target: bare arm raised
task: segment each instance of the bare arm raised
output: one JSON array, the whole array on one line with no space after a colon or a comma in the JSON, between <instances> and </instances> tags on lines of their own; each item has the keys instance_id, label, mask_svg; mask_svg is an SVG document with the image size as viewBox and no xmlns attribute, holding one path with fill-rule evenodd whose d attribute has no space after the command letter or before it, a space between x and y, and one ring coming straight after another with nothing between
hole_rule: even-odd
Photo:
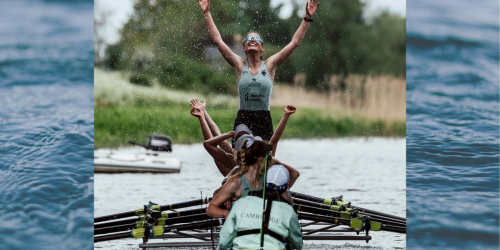
<instances>
[{"instance_id":1,"label":"bare arm raised","mask_svg":"<svg viewBox=\"0 0 500 250\"><path fill-rule=\"evenodd\" d=\"M196 99L192 99L190 105L194 108L202 112L203 112L204 118L209 128L209 132L210 132L212 136L207 136L206 131L205 133L204 129L207 128L202 125L202 129L204 137L205 140L212 139L210 138L218 136L222 133L216 124L211 118L208 113L205 107L206 103L204 99L203 102L200 102ZM231 145L226 141L224 141L218 146L222 149L227 153L232 153Z\"/></svg>"},{"instance_id":2,"label":"bare arm raised","mask_svg":"<svg viewBox=\"0 0 500 250\"><path fill-rule=\"evenodd\" d=\"M238 75L241 71L244 65L244 60L239 56L234 53L224 42L221 35L216 26L211 15L210 10L210 0L199 0L200 7L203 12L206 23L211 37L213 41L216 45L224 58L237 72Z\"/></svg>"},{"instance_id":3,"label":"bare arm raised","mask_svg":"<svg viewBox=\"0 0 500 250\"><path fill-rule=\"evenodd\" d=\"M275 156L277 148L278 143L285 129L288 119L289 118L291 114L295 113L296 109L293 105L286 105L288 106L284 109L284 113L283 116L278 125L269 142L272 146L272 155Z\"/></svg>"},{"instance_id":4,"label":"bare arm raised","mask_svg":"<svg viewBox=\"0 0 500 250\"><path fill-rule=\"evenodd\" d=\"M301 24L292 38L291 42L281 50L281 51L270 57L266 61L266 67L270 70L272 75L274 76L274 73L277 67L281 65L285 60L289 58L294 51L300 44L306 33L309 23L303 20ZM306 5L306 13L305 18L311 19L314 14L319 6L318 0L310 0Z\"/></svg>"},{"instance_id":5,"label":"bare arm raised","mask_svg":"<svg viewBox=\"0 0 500 250\"><path fill-rule=\"evenodd\" d=\"M202 132L203 135L205 140L212 138L212 134L208 125L204 117L204 115L203 111L198 109L194 107L192 107L190 111L191 114L199 119Z\"/></svg>"}]
</instances>

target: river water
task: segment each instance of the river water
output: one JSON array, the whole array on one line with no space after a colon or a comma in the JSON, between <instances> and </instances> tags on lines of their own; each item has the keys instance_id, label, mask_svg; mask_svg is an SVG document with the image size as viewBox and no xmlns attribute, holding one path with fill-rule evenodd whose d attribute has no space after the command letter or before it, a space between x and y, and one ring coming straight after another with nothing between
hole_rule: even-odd
<instances>
[{"instance_id":1,"label":"river water","mask_svg":"<svg viewBox=\"0 0 500 250\"><path fill-rule=\"evenodd\" d=\"M407 164L408 249L499 249L499 54L499 0L487 0L474 3L464 0L455 1L413 0L407 2Z\"/></svg>"},{"instance_id":2,"label":"river water","mask_svg":"<svg viewBox=\"0 0 500 250\"><path fill-rule=\"evenodd\" d=\"M281 140L275 157L291 165L299 170L301 175L292 189L294 191L325 198L342 195L345 201L350 201L355 205L399 216L406 217L406 200L405 139L367 138L355 138L351 139L291 140ZM94 204L96 217L138 209L149 201L161 204L169 204L209 196L220 184L222 177L215 166L211 157L199 143L192 145L174 145L172 156L182 161L181 174L95 174ZM305 242L308 249L363 249L367 248L384 249L401 249L406 247L406 235L384 232L371 232L373 240L367 244L363 241L357 242L330 241L326 242ZM137 249L140 239L125 239L113 241L96 243L94 248L109 249ZM130 152L138 149L126 148L118 150Z\"/></svg>"},{"instance_id":3,"label":"river water","mask_svg":"<svg viewBox=\"0 0 500 250\"><path fill-rule=\"evenodd\" d=\"M0 177L0 249L92 249L93 222L93 112L93 26L91 21L93 17L93 1L0 0Z\"/></svg>"}]
</instances>

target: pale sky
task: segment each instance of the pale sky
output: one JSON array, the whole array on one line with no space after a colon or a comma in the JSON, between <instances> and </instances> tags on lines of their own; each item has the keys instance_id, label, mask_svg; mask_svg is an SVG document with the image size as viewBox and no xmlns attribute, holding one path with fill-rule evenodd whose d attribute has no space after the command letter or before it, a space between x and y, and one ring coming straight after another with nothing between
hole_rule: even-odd
<instances>
[{"instance_id":1,"label":"pale sky","mask_svg":"<svg viewBox=\"0 0 500 250\"><path fill-rule=\"evenodd\" d=\"M119 41L119 31L128 20L133 12L133 4L134 0L94 0L95 18L99 19L99 13L108 12L109 16L105 26L101 31L106 35L103 36L107 44L113 44ZM382 10L386 9L402 16L406 16L406 0L360 0L367 4L365 13L368 16L378 13ZM283 18L288 18L291 14L292 6L286 6L282 8L280 15ZM290 0L271 0L271 6L276 6L282 2L290 2ZM304 2L304 7L307 0L300 0ZM321 5L321 1L329 1L327 0L319 0Z\"/></svg>"},{"instance_id":2,"label":"pale sky","mask_svg":"<svg viewBox=\"0 0 500 250\"><path fill-rule=\"evenodd\" d=\"M398 14L402 16L406 16L406 0L360 0L366 4L366 10L365 14L368 16L375 14L385 9L389 10L391 12ZM282 9L280 15L281 18L288 18L292 15L291 11L293 10L293 5L285 5ZM275 7L282 3L289 3L291 0L271 0L271 7ZM304 9L305 7L305 3L309 0L299 0L304 2ZM320 6L322 1L329 1L327 0L319 0ZM305 14L305 9L304 12Z\"/></svg>"}]
</instances>

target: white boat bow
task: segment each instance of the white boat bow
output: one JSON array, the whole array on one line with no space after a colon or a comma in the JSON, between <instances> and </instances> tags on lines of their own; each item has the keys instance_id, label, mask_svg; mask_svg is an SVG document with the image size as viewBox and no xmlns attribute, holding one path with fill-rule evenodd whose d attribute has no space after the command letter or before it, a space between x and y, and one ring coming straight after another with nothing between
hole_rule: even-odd
<instances>
[{"instance_id":1,"label":"white boat bow","mask_svg":"<svg viewBox=\"0 0 500 250\"><path fill-rule=\"evenodd\" d=\"M94 172L97 173L180 173L181 163L179 160L169 156L167 152L161 152L143 149L145 148L136 147L131 150L118 150L100 149L94 151Z\"/></svg>"}]
</instances>

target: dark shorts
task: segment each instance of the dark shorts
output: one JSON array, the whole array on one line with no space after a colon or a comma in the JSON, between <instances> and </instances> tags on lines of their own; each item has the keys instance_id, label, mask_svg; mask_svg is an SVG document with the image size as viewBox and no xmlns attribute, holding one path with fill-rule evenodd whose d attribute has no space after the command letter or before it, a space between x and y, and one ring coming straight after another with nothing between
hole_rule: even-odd
<instances>
[{"instance_id":1,"label":"dark shorts","mask_svg":"<svg viewBox=\"0 0 500 250\"><path fill-rule=\"evenodd\" d=\"M270 111L264 110L253 111L247 110L239 110L236 117L234 125L233 130L240 124L244 124L248 126L254 136L260 136L264 140L269 141L274 133L273 128L272 120L271 116ZM234 139L232 143L234 149Z\"/></svg>"}]
</instances>

